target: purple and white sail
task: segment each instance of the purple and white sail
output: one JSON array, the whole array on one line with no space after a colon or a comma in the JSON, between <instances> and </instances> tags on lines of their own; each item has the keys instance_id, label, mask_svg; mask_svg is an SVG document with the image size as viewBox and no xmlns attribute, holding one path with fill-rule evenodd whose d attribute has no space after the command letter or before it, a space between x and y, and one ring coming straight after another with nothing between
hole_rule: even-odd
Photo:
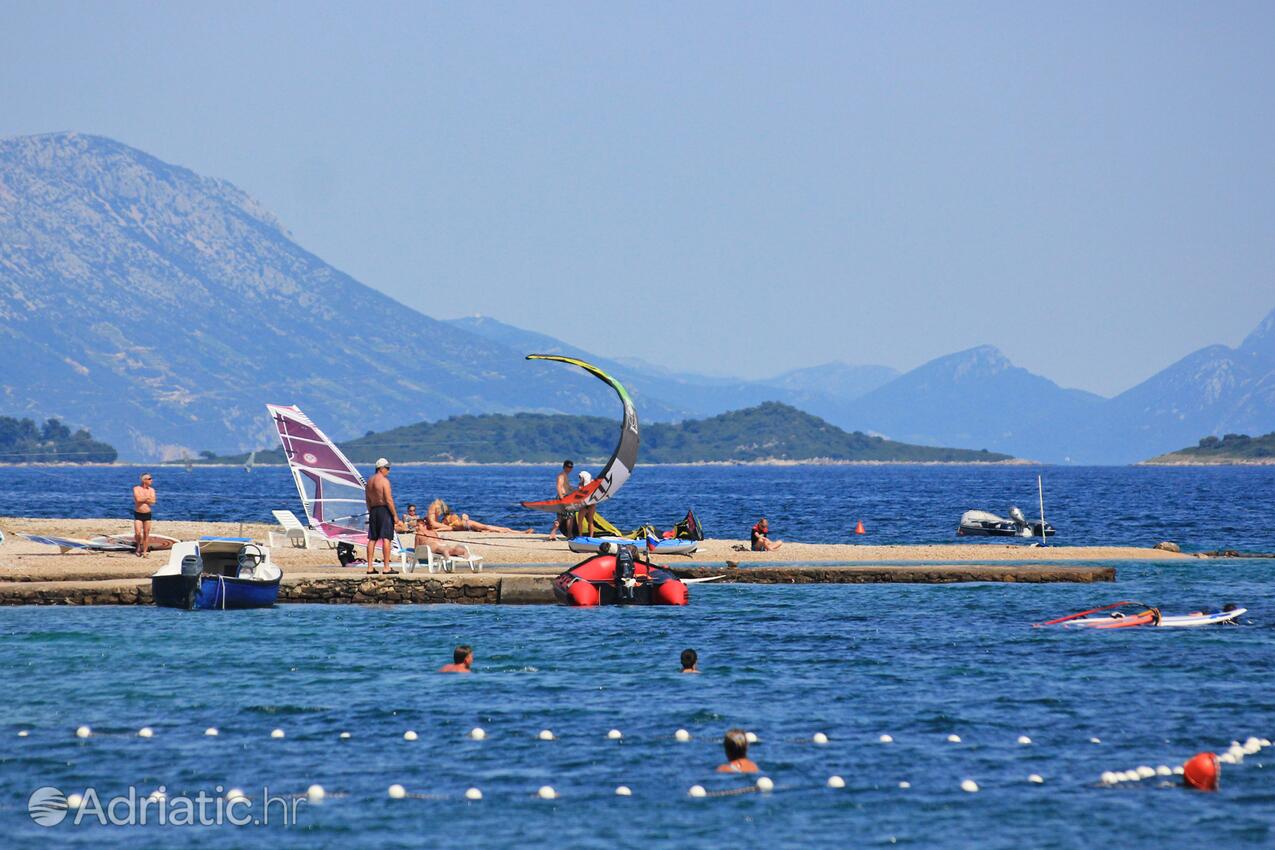
<instances>
[{"instance_id":1,"label":"purple and white sail","mask_svg":"<svg viewBox=\"0 0 1275 850\"><path fill-rule=\"evenodd\" d=\"M366 481L336 445L296 406L267 405L278 434L311 529L330 540L366 546L368 515L365 498Z\"/></svg>"}]
</instances>

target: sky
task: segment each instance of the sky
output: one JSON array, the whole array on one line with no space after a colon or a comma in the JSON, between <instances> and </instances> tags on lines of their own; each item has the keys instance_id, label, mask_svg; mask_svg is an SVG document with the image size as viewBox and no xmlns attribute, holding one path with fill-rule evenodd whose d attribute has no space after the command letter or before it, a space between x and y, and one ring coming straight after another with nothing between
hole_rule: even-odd
<instances>
[{"instance_id":1,"label":"sky","mask_svg":"<svg viewBox=\"0 0 1275 850\"><path fill-rule=\"evenodd\" d=\"M632 356L682 370L756 377L834 360L912 368L935 357L984 343L998 346L1016 363L1066 385L1114 395L1205 344L1237 344L1275 304L1275 4L1142 2L816 3L67 3L4 0L0 38L0 137L67 130L105 135L245 189L275 213L304 247L372 287L437 318L485 314L610 356Z\"/></svg>"}]
</instances>

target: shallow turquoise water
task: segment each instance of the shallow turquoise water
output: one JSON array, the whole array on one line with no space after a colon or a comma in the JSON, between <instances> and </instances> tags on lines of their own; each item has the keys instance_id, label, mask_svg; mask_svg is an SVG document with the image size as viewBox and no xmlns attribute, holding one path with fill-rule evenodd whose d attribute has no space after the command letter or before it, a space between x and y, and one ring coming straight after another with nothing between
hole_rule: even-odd
<instances>
[{"instance_id":1,"label":"shallow turquoise water","mask_svg":"<svg viewBox=\"0 0 1275 850\"><path fill-rule=\"evenodd\" d=\"M699 586L686 609L619 609L287 606L256 612L183 612L150 609L0 608L0 666L8 680L0 698L0 825L8 845L312 847L461 846L682 847L771 846L1078 847L1100 839L1132 846L1181 846L1201 840L1232 846L1271 846L1275 796L1268 751L1225 769L1222 792L1210 796L1174 788L1094 786L1101 771L1180 763L1197 750L1223 748L1234 738L1275 736L1275 690L1271 686L1275 565L1268 562L1193 563L1167 566L1122 565L1115 585L793 586ZM26 814L26 797L41 784L108 795L165 786L170 796L238 787L259 801L261 791L300 793L317 781L334 797L300 811L297 827L39 827ZM1194 631L1142 630L1088 634L1029 628L1033 621L1122 598L1145 599L1175 613L1234 600L1251 608L1244 625ZM746 779L715 775L722 731L733 724L756 731L762 740L751 753L777 785L776 792L691 800L686 789L698 782L713 791L744 787ZM432 673L461 641L475 645L478 673L467 678ZM702 676L677 674L677 653L688 645L701 651ZM439 799L388 800L392 782ZM844 791L821 787L831 773L846 777ZM534 795L546 783L562 795L551 803ZM96 730L88 741L72 735L79 723ZM470 785L483 789L482 802L462 799ZM958 790L966 777L982 786L976 795ZM488 732L481 743L465 736L475 724ZM544 727L560 736L554 743L534 739ZM826 747L809 742L816 730L831 736ZM673 740L678 727L694 734L690 744ZM619 783L634 789L631 799L612 795ZM620 743L604 738L613 726L626 735ZM156 730L152 740L135 736L144 724Z\"/></svg>"}]
</instances>

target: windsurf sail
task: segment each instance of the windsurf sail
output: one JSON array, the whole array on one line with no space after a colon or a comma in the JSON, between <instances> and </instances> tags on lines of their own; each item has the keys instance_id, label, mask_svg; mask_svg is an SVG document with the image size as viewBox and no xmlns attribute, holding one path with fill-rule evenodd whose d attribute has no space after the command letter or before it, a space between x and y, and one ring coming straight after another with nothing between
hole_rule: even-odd
<instances>
[{"instance_id":1,"label":"windsurf sail","mask_svg":"<svg viewBox=\"0 0 1275 850\"><path fill-rule=\"evenodd\" d=\"M598 504L614 495L630 477L636 464L639 445L639 427L637 414L630 396L620 382L597 367L580 359L555 355L530 354L526 359L554 361L576 366L597 377L615 390L623 405L623 418L619 442L601 473L589 483L559 499L524 502L520 504L530 509L553 512L572 511Z\"/></svg>"},{"instance_id":2,"label":"windsurf sail","mask_svg":"<svg viewBox=\"0 0 1275 850\"><path fill-rule=\"evenodd\" d=\"M365 496L365 480L336 445L296 406L267 405L278 434L310 526L328 540L366 545L368 518Z\"/></svg>"}]
</instances>

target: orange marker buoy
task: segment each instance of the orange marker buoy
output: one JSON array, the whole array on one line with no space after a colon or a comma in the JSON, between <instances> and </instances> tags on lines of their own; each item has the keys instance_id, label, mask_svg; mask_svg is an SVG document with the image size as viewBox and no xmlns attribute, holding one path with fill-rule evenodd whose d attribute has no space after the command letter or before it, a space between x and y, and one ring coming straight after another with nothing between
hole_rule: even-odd
<instances>
[{"instance_id":1,"label":"orange marker buoy","mask_svg":"<svg viewBox=\"0 0 1275 850\"><path fill-rule=\"evenodd\" d=\"M1194 756L1185 763L1183 777L1185 786L1198 790L1213 791L1218 790L1221 767L1217 754L1210 752L1201 752Z\"/></svg>"},{"instance_id":2,"label":"orange marker buoy","mask_svg":"<svg viewBox=\"0 0 1275 850\"><path fill-rule=\"evenodd\" d=\"M855 532L856 535L862 535L866 533L862 520L859 520L856 527Z\"/></svg>"}]
</instances>

